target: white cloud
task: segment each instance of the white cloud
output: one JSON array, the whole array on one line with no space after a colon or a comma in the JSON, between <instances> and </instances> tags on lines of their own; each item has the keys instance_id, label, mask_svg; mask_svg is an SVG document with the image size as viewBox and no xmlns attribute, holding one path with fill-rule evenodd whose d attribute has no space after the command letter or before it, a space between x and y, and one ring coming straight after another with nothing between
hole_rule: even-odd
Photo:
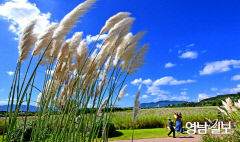
<instances>
[{"instance_id":1,"label":"white cloud","mask_svg":"<svg viewBox=\"0 0 240 142\"><path fill-rule=\"evenodd\" d=\"M237 81L235 80L240 80L240 75L236 75L232 77L231 80Z\"/></svg>"},{"instance_id":2,"label":"white cloud","mask_svg":"<svg viewBox=\"0 0 240 142\"><path fill-rule=\"evenodd\" d=\"M126 97L130 95L128 94L127 92L124 96Z\"/></svg>"},{"instance_id":3,"label":"white cloud","mask_svg":"<svg viewBox=\"0 0 240 142\"><path fill-rule=\"evenodd\" d=\"M219 89L217 88L211 88L211 91L217 91Z\"/></svg>"},{"instance_id":4,"label":"white cloud","mask_svg":"<svg viewBox=\"0 0 240 142\"><path fill-rule=\"evenodd\" d=\"M207 94L201 93L199 94L198 95L198 99L199 103L201 100L209 98L209 96Z\"/></svg>"},{"instance_id":5,"label":"white cloud","mask_svg":"<svg viewBox=\"0 0 240 142\"><path fill-rule=\"evenodd\" d=\"M220 90L223 92L228 93L226 94L233 93L231 94L239 93L240 91L240 84L239 84L234 88L227 88Z\"/></svg>"},{"instance_id":6,"label":"white cloud","mask_svg":"<svg viewBox=\"0 0 240 142\"><path fill-rule=\"evenodd\" d=\"M188 92L184 91L179 94L183 95L186 95L187 93Z\"/></svg>"},{"instance_id":7,"label":"white cloud","mask_svg":"<svg viewBox=\"0 0 240 142\"><path fill-rule=\"evenodd\" d=\"M50 25L50 21L49 20L51 15L48 11L48 13L42 13L37 7L35 3L31 3L27 1L29 0L11 0L7 2L0 5L0 16L4 19L9 21L10 23L9 30L14 33L18 35L22 32L25 26L31 21L35 19L38 19L37 23L34 30L37 33L41 33L46 27Z\"/></svg>"},{"instance_id":8,"label":"white cloud","mask_svg":"<svg viewBox=\"0 0 240 142\"><path fill-rule=\"evenodd\" d=\"M175 96L171 97L171 100L180 101L184 101L189 100L189 97L184 95L180 95L182 96Z\"/></svg>"},{"instance_id":9,"label":"white cloud","mask_svg":"<svg viewBox=\"0 0 240 142\"><path fill-rule=\"evenodd\" d=\"M14 72L13 71L9 71L6 73L10 76L14 75Z\"/></svg>"},{"instance_id":10,"label":"white cloud","mask_svg":"<svg viewBox=\"0 0 240 142\"><path fill-rule=\"evenodd\" d=\"M142 83L146 85L151 85L152 84L152 80L150 79L145 79L147 80L143 80Z\"/></svg>"},{"instance_id":11,"label":"white cloud","mask_svg":"<svg viewBox=\"0 0 240 142\"><path fill-rule=\"evenodd\" d=\"M90 44L94 42L98 39L98 41L101 41L107 38L107 34L102 34L102 35L100 35L100 38L99 35L95 35L96 36L88 35L86 36L86 42L87 44ZM101 44L98 45L98 47L101 47ZM99 37L99 38L98 37Z\"/></svg>"},{"instance_id":12,"label":"white cloud","mask_svg":"<svg viewBox=\"0 0 240 142\"><path fill-rule=\"evenodd\" d=\"M239 93L240 91L240 84L238 84L236 88L234 88L230 89L230 93Z\"/></svg>"},{"instance_id":13,"label":"white cloud","mask_svg":"<svg viewBox=\"0 0 240 142\"><path fill-rule=\"evenodd\" d=\"M8 104L8 100L3 101L5 100L1 100L0 103L0 105L4 105Z\"/></svg>"},{"instance_id":14,"label":"white cloud","mask_svg":"<svg viewBox=\"0 0 240 142\"><path fill-rule=\"evenodd\" d=\"M153 100L153 102L157 102L163 100L167 100L168 98L168 96L164 95L158 95L158 97Z\"/></svg>"},{"instance_id":15,"label":"white cloud","mask_svg":"<svg viewBox=\"0 0 240 142\"><path fill-rule=\"evenodd\" d=\"M154 86L167 85L179 85L188 83L192 83L196 81L194 80L189 80L191 79L185 80L176 80L174 77L170 76L166 76L164 77L163 77L159 79L158 79L155 81L153 83Z\"/></svg>"},{"instance_id":16,"label":"white cloud","mask_svg":"<svg viewBox=\"0 0 240 142\"><path fill-rule=\"evenodd\" d=\"M150 97L147 95L143 95L142 98L145 98L143 99Z\"/></svg>"},{"instance_id":17,"label":"white cloud","mask_svg":"<svg viewBox=\"0 0 240 142\"><path fill-rule=\"evenodd\" d=\"M170 62L169 62L165 64L165 68L170 68L175 66L177 65Z\"/></svg>"},{"instance_id":18,"label":"white cloud","mask_svg":"<svg viewBox=\"0 0 240 142\"><path fill-rule=\"evenodd\" d=\"M138 78L140 79L136 79L131 82L132 85L138 85L142 83L142 78Z\"/></svg>"},{"instance_id":19,"label":"white cloud","mask_svg":"<svg viewBox=\"0 0 240 142\"><path fill-rule=\"evenodd\" d=\"M185 46L188 47L192 47L196 45L193 43Z\"/></svg>"},{"instance_id":20,"label":"white cloud","mask_svg":"<svg viewBox=\"0 0 240 142\"><path fill-rule=\"evenodd\" d=\"M215 73L226 72L231 70L231 68L239 68L240 66L240 60L225 60L221 61L218 61L207 63L205 67L204 67L202 71L200 71L200 75L209 75Z\"/></svg>"},{"instance_id":21,"label":"white cloud","mask_svg":"<svg viewBox=\"0 0 240 142\"><path fill-rule=\"evenodd\" d=\"M198 57L198 53L195 51L188 51L183 53L181 53L183 54L179 56L180 58L187 59L196 59Z\"/></svg>"},{"instance_id":22,"label":"white cloud","mask_svg":"<svg viewBox=\"0 0 240 142\"><path fill-rule=\"evenodd\" d=\"M131 82L131 84L137 86L141 84L141 83L147 85L151 85L152 84L152 80L148 78L149 79L144 80L141 78L137 79L136 79Z\"/></svg>"},{"instance_id":23,"label":"white cloud","mask_svg":"<svg viewBox=\"0 0 240 142\"><path fill-rule=\"evenodd\" d=\"M169 94L169 92L167 91L162 90L157 86L149 86L147 89L146 93L150 93L152 95L158 95L165 94Z\"/></svg>"},{"instance_id":24,"label":"white cloud","mask_svg":"<svg viewBox=\"0 0 240 142\"><path fill-rule=\"evenodd\" d=\"M101 47L102 49L102 44L98 43L97 42L96 47L100 49Z\"/></svg>"}]
</instances>

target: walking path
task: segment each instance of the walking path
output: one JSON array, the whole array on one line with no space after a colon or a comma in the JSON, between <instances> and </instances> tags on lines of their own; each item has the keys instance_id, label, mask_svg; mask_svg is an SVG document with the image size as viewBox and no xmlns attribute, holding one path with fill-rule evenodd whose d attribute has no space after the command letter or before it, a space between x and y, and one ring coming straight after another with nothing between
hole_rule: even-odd
<instances>
[{"instance_id":1,"label":"walking path","mask_svg":"<svg viewBox=\"0 0 240 142\"><path fill-rule=\"evenodd\" d=\"M160 138L146 139L134 140L134 142L200 142L201 140L201 135L194 135L190 136L181 136L176 138L168 137L164 138ZM131 142L131 140L120 140L118 141L109 141L112 142Z\"/></svg>"}]
</instances>

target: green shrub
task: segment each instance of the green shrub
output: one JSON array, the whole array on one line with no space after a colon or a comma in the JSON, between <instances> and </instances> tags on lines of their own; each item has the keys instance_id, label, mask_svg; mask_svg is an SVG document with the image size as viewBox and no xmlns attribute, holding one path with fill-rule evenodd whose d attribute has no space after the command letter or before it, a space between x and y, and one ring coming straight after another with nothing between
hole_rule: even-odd
<instances>
[{"instance_id":1,"label":"green shrub","mask_svg":"<svg viewBox=\"0 0 240 142\"><path fill-rule=\"evenodd\" d=\"M36 128L36 121L30 121L26 122L25 131L24 130L24 122L22 121L20 121L14 130L16 132L15 135L12 136L12 140L13 142L17 142L21 141L22 135L23 137L23 141L29 141L31 140L31 136L33 132L34 128L35 126ZM45 129L41 131L41 136L40 134L39 140L45 140L48 136L50 133L50 129L48 128L49 129Z\"/></svg>"},{"instance_id":2,"label":"green shrub","mask_svg":"<svg viewBox=\"0 0 240 142\"><path fill-rule=\"evenodd\" d=\"M110 137L114 137L116 133L116 128L115 128L113 123L109 122L107 122L106 127L107 133L109 138ZM98 134L97 134L99 138L102 137L104 127L104 123L105 122L101 121L96 122L99 123L97 125L98 129L97 127L98 131Z\"/></svg>"}]
</instances>

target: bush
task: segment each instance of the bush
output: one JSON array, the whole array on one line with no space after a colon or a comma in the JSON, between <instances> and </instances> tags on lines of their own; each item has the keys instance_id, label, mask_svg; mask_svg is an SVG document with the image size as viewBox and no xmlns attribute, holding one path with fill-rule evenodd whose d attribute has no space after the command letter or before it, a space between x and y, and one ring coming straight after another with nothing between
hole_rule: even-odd
<instances>
[{"instance_id":1,"label":"bush","mask_svg":"<svg viewBox=\"0 0 240 142\"><path fill-rule=\"evenodd\" d=\"M5 126L5 122L4 121L0 121L0 135L4 135L2 134L7 131L7 126Z\"/></svg>"},{"instance_id":2,"label":"bush","mask_svg":"<svg viewBox=\"0 0 240 142\"><path fill-rule=\"evenodd\" d=\"M20 122L19 122L15 129L16 134L12 136L12 140L13 142L17 142L21 141L21 140L23 134L23 141L30 141L31 139L31 138L34 128L36 128L36 121L29 121L26 123L26 127L24 132L24 122L22 121ZM40 135L39 140L45 140L48 136L50 133L50 129L48 128L43 130L42 130Z\"/></svg>"},{"instance_id":3,"label":"bush","mask_svg":"<svg viewBox=\"0 0 240 142\"><path fill-rule=\"evenodd\" d=\"M116 133L116 128L115 128L113 123L109 122L107 122L107 126L106 127L108 136L106 137L114 137ZM104 127L103 123L104 125L103 121L99 121L96 123L98 123L97 127L98 125L97 131L98 129L98 134L97 135L99 138L102 137L102 136L103 131Z\"/></svg>"},{"instance_id":4,"label":"bush","mask_svg":"<svg viewBox=\"0 0 240 142\"><path fill-rule=\"evenodd\" d=\"M236 130L233 134L229 135L223 135L219 136L210 134L207 134L202 137L202 141L205 142L239 142L240 140L240 138L237 133L238 133L240 132Z\"/></svg>"}]
</instances>

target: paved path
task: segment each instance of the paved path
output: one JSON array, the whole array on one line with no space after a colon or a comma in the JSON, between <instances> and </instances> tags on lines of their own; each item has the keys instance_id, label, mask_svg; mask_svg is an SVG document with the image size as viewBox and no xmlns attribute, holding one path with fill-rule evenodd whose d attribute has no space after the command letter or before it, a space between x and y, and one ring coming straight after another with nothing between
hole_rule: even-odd
<instances>
[{"instance_id":1,"label":"paved path","mask_svg":"<svg viewBox=\"0 0 240 142\"><path fill-rule=\"evenodd\" d=\"M201 136L199 135L194 135L192 136L181 136L176 138L168 137L164 138L160 138L146 139L134 140L134 142L200 142L201 140ZM131 142L131 140L120 140L118 141L109 141L112 142Z\"/></svg>"}]
</instances>

